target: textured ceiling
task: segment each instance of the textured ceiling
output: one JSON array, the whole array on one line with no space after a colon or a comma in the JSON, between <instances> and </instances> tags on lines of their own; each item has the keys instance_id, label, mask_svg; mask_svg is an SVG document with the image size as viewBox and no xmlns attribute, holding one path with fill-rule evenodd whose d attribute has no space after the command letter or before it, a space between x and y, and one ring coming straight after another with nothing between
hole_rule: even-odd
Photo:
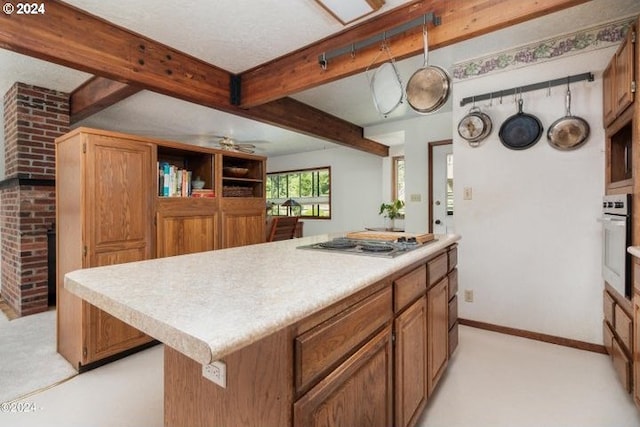
<instances>
[{"instance_id":1,"label":"textured ceiling","mask_svg":"<svg viewBox=\"0 0 640 427\"><path fill-rule=\"evenodd\" d=\"M190 54L232 72L244 71L344 29L313 0L231 0L167 2L163 0L69 0L71 4L110 21ZM160 136L200 144L212 142L210 135L229 135L241 140L265 140L258 145L264 154L275 155L327 148L333 144L164 96L144 91L83 121L82 125ZM581 29L621 17L640 14L640 0L594 0L582 5L474 39L430 52L430 63L449 69L454 63ZM404 104L387 119L380 117L373 106L366 77L360 74L296 94L292 97L361 126L418 116ZM15 81L69 92L91 76L84 73L6 51L0 49L0 89L4 94ZM422 65L424 59L419 55L397 63L402 78L405 83L414 71ZM408 1L388 0L379 14ZM381 141L387 144L402 143L399 138ZM452 108L450 100L441 111Z\"/></svg>"}]
</instances>

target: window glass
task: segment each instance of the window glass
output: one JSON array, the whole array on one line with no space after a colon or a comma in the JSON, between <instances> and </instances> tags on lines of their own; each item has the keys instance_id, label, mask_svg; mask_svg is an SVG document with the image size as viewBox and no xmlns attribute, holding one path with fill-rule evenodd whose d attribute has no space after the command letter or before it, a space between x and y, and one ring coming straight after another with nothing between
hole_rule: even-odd
<instances>
[{"instance_id":1,"label":"window glass","mask_svg":"<svg viewBox=\"0 0 640 427\"><path fill-rule=\"evenodd\" d=\"M290 171L267 173L267 203L269 207L267 214L274 215L301 216L301 217L327 219L331 218L331 211L330 190L331 186L330 177L330 167Z\"/></svg>"}]
</instances>

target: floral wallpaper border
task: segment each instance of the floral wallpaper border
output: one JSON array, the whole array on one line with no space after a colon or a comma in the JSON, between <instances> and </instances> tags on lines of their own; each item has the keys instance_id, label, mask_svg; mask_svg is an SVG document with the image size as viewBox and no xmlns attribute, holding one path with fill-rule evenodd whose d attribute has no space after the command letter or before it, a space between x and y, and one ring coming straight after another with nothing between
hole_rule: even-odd
<instances>
[{"instance_id":1,"label":"floral wallpaper border","mask_svg":"<svg viewBox=\"0 0 640 427\"><path fill-rule=\"evenodd\" d=\"M452 71L453 79L462 80L509 69L519 68L534 63L546 62L560 57L608 47L616 44L623 40L633 20L627 19L605 24L592 28L523 46L510 50L455 64Z\"/></svg>"}]
</instances>

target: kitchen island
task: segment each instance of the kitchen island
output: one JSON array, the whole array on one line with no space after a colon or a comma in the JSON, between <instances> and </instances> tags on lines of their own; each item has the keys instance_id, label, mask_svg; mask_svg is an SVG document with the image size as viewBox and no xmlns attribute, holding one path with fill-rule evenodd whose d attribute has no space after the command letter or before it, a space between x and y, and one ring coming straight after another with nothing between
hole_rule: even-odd
<instances>
[{"instance_id":1,"label":"kitchen island","mask_svg":"<svg viewBox=\"0 0 640 427\"><path fill-rule=\"evenodd\" d=\"M165 344L165 425L244 425L248 426L337 425L344 420L368 420L369 425L399 425L398 407L393 411L394 394L398 395L398 354L393 365L391 337L400 313L413 312L427 314L429 284L443 283L444 297L434 298L436 304L444 298L444 311L435 322L417 328L424 332L425 368L427 361L427 329L443 324L436 335L444 333L446 348L451 292L448 283L454 272L457 235L437 236L437 240L396 258L384 258L304 250L297 247L327 240L330 236L320 235L305 238L75 271L65 275L65 287L74 294ZM326 413L317 404L339 390L343 399L355 399L347 394L367 388L357 399L363 400L347 410L348 414ZM219 359L226 372L226 389L202 377L203 368ZM330 386L346 375L353 389ZM433 374L439 378L444 366L434 366ZM429 390L425 389L424 396L416 406L423 408ZM403 425L410 425L416 414L411 415ZM351 381L361 373L368 373L362 379ZM429 279L429 263L434 271Z\"/></svg>"}]
</instances>

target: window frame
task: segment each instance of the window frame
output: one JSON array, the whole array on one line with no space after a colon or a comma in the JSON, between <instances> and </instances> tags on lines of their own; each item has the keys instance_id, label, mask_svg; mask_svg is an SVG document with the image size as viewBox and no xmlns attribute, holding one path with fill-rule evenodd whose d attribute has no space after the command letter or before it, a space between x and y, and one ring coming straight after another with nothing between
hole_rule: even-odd
<instances>
[{"instance_id":1,"label":"window frame","mask_svg":"<svg viewBox=\"0 0 640 427\"><path fill-rule=\"evenodd\" d=\"M284 175L282 174L290 175L313 171L322 171L326 170L328 174L329 186L329 193L327 202L329 215L328 216L306 215L299 215L299 219L330 220L332 217L332 179L331 166L321 166L317 167L313 167L298 169L268 172L266 175L267 182L270 176L275 175ZM287 199L292 198L297 201L301 202L305 201L303 197L295 196L290 196L287 188L287 195L285 196ZM266 201L270 201L270 197L266 197ZM320 205L325 203L315 203L314 205ZM266 191L266 182L265 184L265 193ZM314 196L317 197L324 197L322 196ZM286 216L288 216L287 212Z\"/></svg>"},{"instance_id":2,"label":"window frame","mask_svg":"<svg viewBox=\"0 0 640 427\"><path fill-rule=\"evenodd\" d=\"M398 199L398 162L401 161L403 162L406 173L406 164L404 154L399 156L393 156L392 158L391 167L392 171L391 200L392 202ZM402 220L405 216L404 207L400 212L398 218ZM405 195L404 201L406 206L406 193Z\"/></svg>"}]
</instances>

